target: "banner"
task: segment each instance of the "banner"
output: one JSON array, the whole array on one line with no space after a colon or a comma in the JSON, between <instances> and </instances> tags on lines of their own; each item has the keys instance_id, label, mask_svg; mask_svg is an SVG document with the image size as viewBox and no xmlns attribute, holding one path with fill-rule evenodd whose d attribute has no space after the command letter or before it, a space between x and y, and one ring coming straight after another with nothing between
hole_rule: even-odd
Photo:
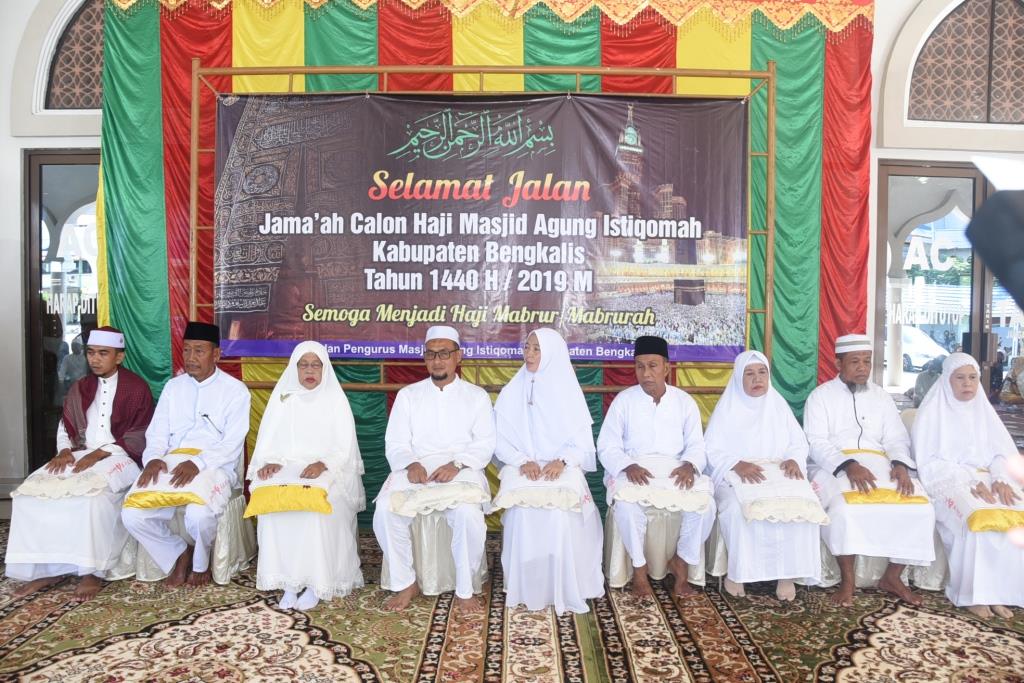
<instances>
[{"instance_id":1,"label":"banner","mask_svg":"<svg viewBox=\"0 0 1024 683\"><path fill-rule=\"evenodd\" d=\"M576 96L504 98L305 96L223 96L218 103L214 278L216 320L223 330L226 355L283 357L302 339L320 339L335 358L420 357L426 326L445 323L459 328L466 358L517 358L524 336L537 326L555 327L565 336L575 360L627 360L635 337L650 333L667 337L673 361L730 361L744 348L747 293L746 109L746 101Z\"/></svg>"}]
</instances>

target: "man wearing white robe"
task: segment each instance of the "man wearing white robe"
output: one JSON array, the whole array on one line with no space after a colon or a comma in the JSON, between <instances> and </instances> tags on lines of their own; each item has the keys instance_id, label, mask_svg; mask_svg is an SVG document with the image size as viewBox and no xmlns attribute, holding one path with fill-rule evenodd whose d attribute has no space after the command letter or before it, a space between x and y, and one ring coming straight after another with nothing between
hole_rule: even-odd
<instances>
[{"instance_id":1,"label":"man wearing white robe","mask_svg":"<svg viewBox=\"0 0 1024 683\"><path fill-rule=\"evenodd\" d=\"M118 574L118 562L128 537L119 515L125 492L139 472L137 463L145 446L144 433L153 413L152 395L144 379L120 366L125 357L123 333L108 326L90 333L85 354L91 373L74 384L66 397L56 439L57 455L33 474L13 493L11 526L6 552L6 576L27 582L14 592L19 598L58 582L67 574L81 577L74 593L81 599L90 599L98 593L104 580L130 576L130 569Z\"/></svg>"},{"instance_id":2,"label":"man wearing white robe","mask_svg":"<svg viewBox=\"0 0 1024 683\"><path fill-rule=\"evenodd\" d=\"M840 337L836 342L838 376L816 388L807 399L804 416L804 428L808 439L812 464L808 473L832 522L821 529L826 545L839 563L842 582L831 600L838 605L851 607L855 588L855 555L889 558L889 564L878 584L879 588L913 604L920 604L921 600L901 580L904 565L926 565L934 560L934 513L931 505L921 501L920 488L910 476L915 464L911 454L909 436L892 399L882 388L870 381L872 346L868 336L856 334ZM849 504L846 493L870 494L880 487L894 489L899 495L893 503Z\"/></svg>"},{"instance_id":3,"label":"man wearing white robe","mask_svg":"<svg viewBox=\"0 0 1024 683\"><path fill-rule=\"evenodd\" d=\"M169 525L178 508L173 506L148 508L127 507L131 494L122 515L125 526L147 551L163 572L170 572L165 583L170 588L186 583L196 587L210 582L210 553L216 534L218 520L232 489L239 487L238 470L245 437L249 428L250 394L245 384L216 368L220 358L219 329L212 324L189 322L184 335L183 357L186 373L172 379L165 385L146 435L147 445L143 457L144 468L138 480L137 489L142 490L156 483L162 475L170 477L170 486L184 490L199 477L209 478L214 491L221 492L218 506L212 500L203 505L191 503L184 506L184 525L195 546L170 530ZM179 463L169 470L168 457Z\"/></svg>"},{"instance_id":4,"label":"man wearing white robe","mask_svg":"<svg viewBox=\"0 0 1024 683\"><path fill-rule=\"evenodd\" d=\"M386 456L392 471L376 499L373 528L388 565L390 581L381 588L397 592L383 605L388 611L404 610L419 593L413 561L411 526L414 517L400 514L392 510L392 497L395 493L461 481L479 487L479 499L489 500L489 489L484 471L495 449L495 430L491 401L484 390L461 379L456 372L462 358L457 330L446 326L434 326L427 331L424 358L430 377L399 390L390 415L385 436ZM461 502L443 511L452 532L452 553L455 566L457 603L460 609L475 609L480 606L473 598L473 577L483 557L486 528L482 504Z\"/></svg>"},{"instance_id":5,"label":"man wearing white robe","mask_svg":"<svg viewBox=\"0 0 1024 683\"><path fill-rule=\"evenodd\" d=\"M602 426L597 445L599 458L606 472L605 486L612 488L613 483L647 485L653 475L638 462L646 455L670 456L680 463L671 473L680 489L690 489L706 466L706 457L699 410L695 401L684 391L667 384L669 369L667 341L658 337L641 337L636 340L634 359L638 384L620 392L610 406ZM633 565L632 590L637 597L646 598L652 595L644 549L647 520L645 505L619 500L613 502L610 494L608 502L624 545ZM687 582L688 565L700 563L702 548L714 525L715 504L709 494L707 508L702 512L684 512L675 556L668 562L675 579L674 592L678 595L688 595L695 591Z\"/></svg>"}]
</instances>

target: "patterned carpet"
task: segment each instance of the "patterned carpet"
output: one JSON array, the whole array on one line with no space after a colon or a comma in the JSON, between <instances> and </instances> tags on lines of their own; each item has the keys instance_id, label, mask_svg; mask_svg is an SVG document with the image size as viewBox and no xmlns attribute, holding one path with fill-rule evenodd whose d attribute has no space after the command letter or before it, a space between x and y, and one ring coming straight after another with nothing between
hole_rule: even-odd
<instances>
[{"instance_id":1,"label":"patterned carpet","mask_svg":"<svg viewBox=\"0 0 1024 683\"><path fill-rule=\"evenodd\" d=\"M418 599L404 614L387 614L380 609L385 595L374 586L306 613L277 610L277 595L255 590L253 569L229 585L167 591L161 585L127 581L108 584L94 601L76 603L70 581L23 600L11 601L12 581L0 582L0 681L90 682L223 683L260 681L424 683L470 681L524 683L830 681L877 683L885 681L984 681L1024 683L1024 614L1009 622L995 618L986 622L951 607L940 595L928 594L924 608L913 608L872 591L860 591L854 609L842 611L829 608L826 591L800 589L795 603L779 603L770 585L753 585L742 600L720 593L713 586L694 597L677 602L657 583L655 604L644 605L622 591L611 591L588 615L557 617L553 613L504 610L498 538L487 540L492 577L486 610L470 620L456 616L450 595ZM362 554L367 580L377 582L381 555L371 535L362 536ZM1 523L0 542L6 544L7 523Z\"/></svg>"}]
</instances>

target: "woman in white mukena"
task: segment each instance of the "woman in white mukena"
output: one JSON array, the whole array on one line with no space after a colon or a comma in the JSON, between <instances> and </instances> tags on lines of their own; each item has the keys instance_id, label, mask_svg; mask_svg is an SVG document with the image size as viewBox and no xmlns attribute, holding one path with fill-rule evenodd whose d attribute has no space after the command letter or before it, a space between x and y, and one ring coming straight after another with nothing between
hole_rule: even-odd
<instances>
[{"instance_id":1,"label":"woman in white mukena","mask_svg":"<svg viewBox=\"0 0 1024 683\"><path fill-rule=\"evenodd\" d=\"M913 443L920 479L934 503L938 530L948 556L950 574L946 594L950 601L980 616L1013 617L1009 606L1024 607L1024 549L1011 543L1004 530L1024 524L1024 500L1007 467L1009 461L1020 457L1014 441L979 387L979 366L971 356L954 352L944 361L942 374L926 395L917 413L912 431Z\"/></svg>"},{"instance_id":2,"label":"woman in white mukena","mask_svg":"<svg viewBox=\"0 0 1024 683\"><path fill-rule=\"evenodd\" d=\"M361 478L363 468L350 405L331 367L325 346L308 340L297 345L267 404L247 476L253 496L247 514L259 513L258 528L259 554L256 586L261 590L284 590L280 603L281 608L311 609L320 601L344 596L364 584L357 549L357 512L365 508L365 496Z\"/></svg>"},{"instance_id":3,"label":"woman in white mukena","mask_svg":"<svg viewBox=\"0 0 1024 683\"><path fill-rule=\"evenodd\" d=\"M558 614L588 612L587 599L603 596L602 550L603 542L600 516L583 473L596 470L595 448L590 412L570 361L566 342L554 329L542 328L530 333L524 345L524 364L501 392L495 404L497 436L496 457L504 464L500 476L502 484L493 506L505 509L502 561L509 607L524 603L531 611L553 605Z\"/></svg>"},{"instance_id":4,"label":"woman in white mukena","mask_svg":"<svg viewBox=\"0 0 1024 683\"><path fill-rule=\"evenodd\" d=\"M715 484L720 526L728 550L727 590L734 595L744 595L744 582L777 580L776 596L783 601L795 598L794 578L820 583L820 524L827 523L828 518L805 476L809 445L786 400L772 387L768 359L758 351L747 351L736 357L732 376L710 419L705 439L709 468Z\"/></svg>"}]
</instances>

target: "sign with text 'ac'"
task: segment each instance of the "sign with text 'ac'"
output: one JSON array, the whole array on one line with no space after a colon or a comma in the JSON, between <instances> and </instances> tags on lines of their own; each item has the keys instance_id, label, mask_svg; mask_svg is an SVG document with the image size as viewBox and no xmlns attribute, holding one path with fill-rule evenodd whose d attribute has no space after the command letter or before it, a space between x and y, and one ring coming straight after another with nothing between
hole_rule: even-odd
<instances>
[{"instance_id":1,"label":"sign with text 'ac'","mask_svg":"<svg viewBox=\"0 0 1024 683\"><path fill-rule=\"evenodd\" d=\"M747 282L746 167L747 112L744 101L574 96L474 99L362 96L246 96L223 98L218 107L214 277L216 315L227 355L288 355L297 341L321 340L336 358L418 357L427 326L446 323L460 330L466 358L515 358L529 330L549 326L563 333L576 360L629 359L634 338L650 333L668 338L673 360L731 361L744 345Z\"/></svg>"}]
</instances>

